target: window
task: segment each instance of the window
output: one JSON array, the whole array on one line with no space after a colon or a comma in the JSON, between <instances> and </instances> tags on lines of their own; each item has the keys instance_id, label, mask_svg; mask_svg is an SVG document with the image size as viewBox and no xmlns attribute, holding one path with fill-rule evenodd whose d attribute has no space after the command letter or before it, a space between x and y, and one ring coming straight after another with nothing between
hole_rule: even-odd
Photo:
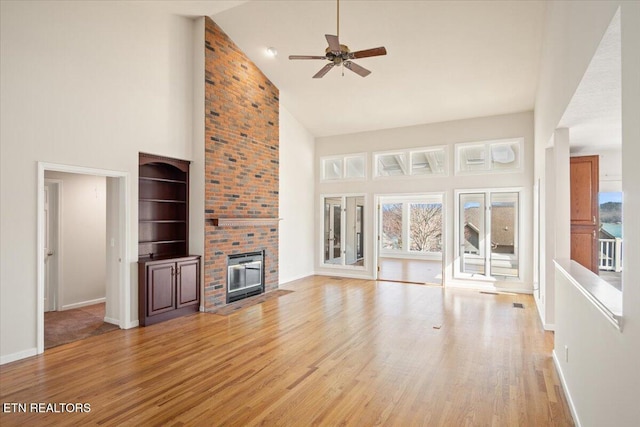
<instances>
[{"instance_id":1,"label":"window","mask_svg":"<svg viewBox=\"0 0 640 427\"><path fill-rule=\"evenodd\" d=\"M440 254L442 250L442 196L405 197L380 197L380 252L384 254L408 254L419 255Z\"/></svg>"},{"instance_id":2,"label":"window","mask_svg":"<svg viewBox=\"0 0 640 427\"><path fill-rule=\"evenodd\" d=\"M441 175L446 173L445 153L444 149L416 151L410 153L411 159L411 175Z\"/></svg>"},{"instance_id":3,"label":"window","mask_svg":"<svg viewBox=\"0 0 640 427\"><path fill-rule=\"evenodd\" d=\"M516 172L520 170L521 166L521 162L523 139L521 138L491 141L474 143L466 143L456 144L456 174L490 173L497 172Z\"/></svg>"},{"instance_id":4,"label":"window","mask_svg":"<svg viewBox=\"0 0 640 427\"><path fill-rule=\"evenodd\" d=\"M422 148L418 149L404 150L394 152L374 153L374 173L375 177L414 176L447 175L447 169L446 147L438 147Z\"/></svg>"},{"instance_id":5,"label":"window","mask_svg":"<svg viewBox=\"0 0 640 427\"><path fill-rule=\"evenodd\" d=\"M321 158L321 180L326 181L353 179L362 179L366 178L366 154L364 153L351 155L326 157Z\"/></svg>"},{"instance_id":6,"label":"window","mask_svg":"<svg viewBox=\"0 0 640 427\"><path fill-rule=\"evenodd\" d=\"M457 277L502 277L519 278L520 274L519 251L519 205L520 191L490 190L488 191L458 192L458 228L457 233L459 241Z\"/></svg>"}]
</instances>

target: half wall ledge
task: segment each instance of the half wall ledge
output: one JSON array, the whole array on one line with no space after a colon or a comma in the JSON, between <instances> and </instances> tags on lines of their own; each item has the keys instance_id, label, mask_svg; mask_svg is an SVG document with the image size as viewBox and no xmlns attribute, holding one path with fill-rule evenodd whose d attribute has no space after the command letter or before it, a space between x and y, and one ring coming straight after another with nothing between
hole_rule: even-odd
<instances>
[{"instance_id":1,"label":"half wall ledge","mask_svg":"<svg viewBox=\"0 0 640 427\"><path fill-rule=\"evenodd\" d=\"M605 317L619 330L622 331L623 324L622 303L622 292L602 279L591 271L573 260L563 259L553 260L558 272L565 276Z\"/></svg>"},{"instance_id":2,"label":"half wall ledge","mask_svg":"<svg viewBox=\"0 0 640 427\"><path fill-rule=\"evenodd\" d=\"M283 218L207 218L207 221L213 224L213 226L219 227L258 226L266 226L277 225Z\"/></svg>"}]
</instances>

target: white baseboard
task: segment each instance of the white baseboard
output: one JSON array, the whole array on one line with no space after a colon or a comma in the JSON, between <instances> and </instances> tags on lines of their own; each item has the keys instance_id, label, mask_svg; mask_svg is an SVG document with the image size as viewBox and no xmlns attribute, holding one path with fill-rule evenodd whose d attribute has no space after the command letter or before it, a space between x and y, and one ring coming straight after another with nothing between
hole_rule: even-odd
<instances>
[{"instance_id":1,"label":"white baseboard","mask_svg":"<svg viewBox=\"0 0 640 427\"><path fill-rule=\"evenodd\" d=\"M119 326L120 322L119 323L119 319L112 318L108 317L104 317L104 322Z\"/></svg>"},{"instance_id":2,"label":"white baseboard","mask_svg":"<svg viewBox=\"0 0 640 427\"><path fill-rule=\"evenodd\" d=\"M547 323L546 324L545 319L543 313L543 307L539 304L539 300L534 298L536 307L539 315L540 320L545 331L555 331L555 324Z\"/></svg>"},{"instance_id":3,"label":"white baseboard","mask_svg":"<svg viewBox=\"0 0 640 427\"><path fill-rule=\"evenodd\" d=\"M65 305L62 306L60 310L61 311L79 308L96 304L106 302L106 298L105 297L92 300L84 301L82 302Z\"/></svg>"},{"instance_id":4,"label":"white baseboard","mask_svg":"<svg viewBox=\"0 0 640 427\"><path fill-rule=\"evenodd\" d=\"M288 277L285 281L281 281L279 284L279 286L298 280L312 276L315 273L306 273L301 275L300 275L289 278Z\"/></svg>"},{"instance_id":5,"label":"white baseboard","mask_svg":"<svg viewBox=\"0 0 640 427\"><path fill-rule=\"evenodd\" d=\"M30 357L37 355L37 348L32 348L4 356L0 356L0 365L2 365Z\"/></svg>"},{"instance_id":6,"label":"white baseboard","mask_svg":"<svg viewBox=\"0 0 640 427\"><path fill-rule=\"evenodd\" d=\"M130 329L135 328L139 326L139 320L134 320L136 321L132 321L125 325L122 329Z\"/></svg>"},{"instance_id":7,"label":"white baseboard","mask_svg":"<svg viewBox=\"0 0 640 427\"><path fill-rule=\"evenodd\" d=\"M553 362L560 380L562 387L574 421L577 427L581 427L580 419L579 418L574 404L571 395L570 391L567 385L555 348L552 353Z\"/></svg>"},{"instance_id":8,"label":"white baseboard","mask_svg":"<svg viewBox=\"0 0 640 427\"><path fill-rule=\"evenodd\" d=\"M367 280L375 280L375 278L365 273L364 274L352 273L345 271L337 271L333 272L325 271L317 271L313 273L313 275L324 276L329 276L349 278Z\"/></svg>"},{"instance_id":9,"label":"white baseboard","mask_svg":"<svg viewBox=\"0 0 640 427\"><path fill-rule=\"evenodd\" d=\"M533 294L533 290L529 288L503 287L497 287L492 282L484 283L460 281L454 279L446 282L445 288L457 288L475 290L482 291L499 292L508 293L529 294Z\"/></svg>"}]
</instances>

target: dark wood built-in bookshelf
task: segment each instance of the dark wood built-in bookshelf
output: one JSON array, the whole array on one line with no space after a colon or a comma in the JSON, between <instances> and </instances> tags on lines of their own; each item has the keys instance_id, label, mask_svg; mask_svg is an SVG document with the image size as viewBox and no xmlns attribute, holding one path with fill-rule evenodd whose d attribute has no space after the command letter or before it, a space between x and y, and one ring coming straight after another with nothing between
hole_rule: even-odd
<instances>
[{"instance_id":1,"label":"dark wood built-in bookshelf","mask_svg":"<svg viewBox=\"0 0 640 427\"><path fill-rule=\"evenodd\" d=\"M139 321L142 326L195 311L199 309L200 256L188 255L188 246L189 225L188 217L189 199L189 161L141 153L139 159L139 237L138 242L139 264ZM188 271L181 272L188 267Z\"/></svg>"}]
</instances>

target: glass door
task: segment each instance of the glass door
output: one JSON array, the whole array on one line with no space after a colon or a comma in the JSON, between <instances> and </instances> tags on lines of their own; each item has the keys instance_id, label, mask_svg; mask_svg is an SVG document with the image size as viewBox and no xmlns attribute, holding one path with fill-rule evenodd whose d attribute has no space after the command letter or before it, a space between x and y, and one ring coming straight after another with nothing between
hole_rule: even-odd
<instances>
[{"instance_id":1,"label":"glass door","mask_svg":"<svg viewBox=\"0 0 640 427\"><path fill-rule=\"evenodd\" d=\"M332 264L341 264L342 254L341 234L342 208L341 198L325 198L325 249L324 262Z\"/></svg>"},{"instance_id":2,"label":"glass door","mask_svg":"<svg viewBox=\"0 0 640 427\"><path fill-rule=\"evenodd\" d=\"M458 277L468 277L479 276L504 278L508 277L519 278L519 201L520 193L516 191L487 190L483 191L463 193L459 194L458 212L459 218L458 234L459 238L459 266L457 271Z\"/></svg>"},{"instance_id":3,"label":"glass door","mask_svg":"<svg viewBox=\"0 0 640 427\"><path fill-rule=\"evenodd\" d=\"M491 238L490 267L491 275L496 276L503 276L518 277L519 268L518 249L517 245L518 241L518 192L507 192L505 193L491 193L491 207L490 211L491 221L491 229L490 234Z\"/></svg>"},{"instance_id":4,"label":"glass door","mask_svg":"<svg viewBox=\"0 0 640 427\"><path fill-rule=\"evenodd\" d=\"M459 207L460 205L460 228L459 232L460 240L460 269L462 273L485 275L486 271L485 228L485 193L464 193L460 195Z\"/></svg>"}]
</instances>

